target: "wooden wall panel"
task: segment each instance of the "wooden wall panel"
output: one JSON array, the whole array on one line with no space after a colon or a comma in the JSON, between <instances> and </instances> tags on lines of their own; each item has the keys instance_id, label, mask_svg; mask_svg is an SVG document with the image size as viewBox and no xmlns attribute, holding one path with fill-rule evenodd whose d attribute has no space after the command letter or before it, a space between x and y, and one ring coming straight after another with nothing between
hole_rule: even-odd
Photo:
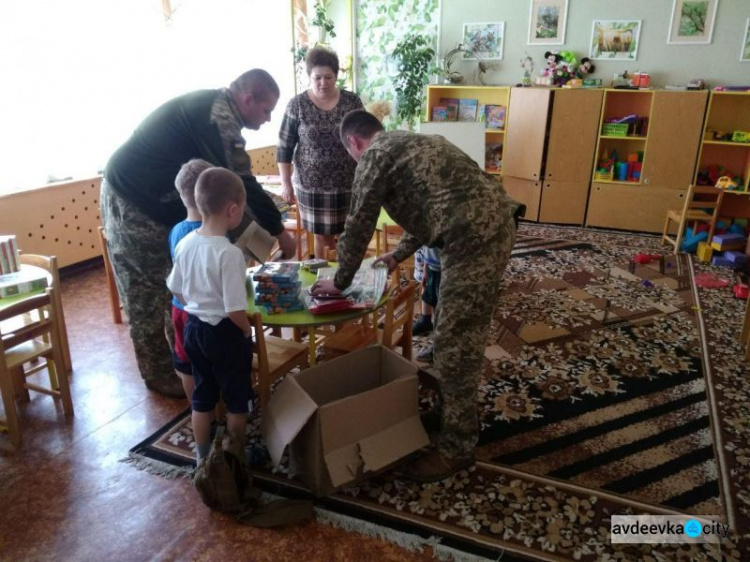
<instances>
[{"instance_id":1,"label":"wooden wall panel","mask_svg":"<svg viewBox=\"0 0 750 562\"><path fill-rule=\"evenodd\" d=\"M101 255L99 247L97 228L100 224L99 199L101 178L97 177L78 181L63 182L41 188L0 197L0 234L16 234L19 247L23 252L57 256L59 266L63 267Z\"/></svg>"}]
</instances>

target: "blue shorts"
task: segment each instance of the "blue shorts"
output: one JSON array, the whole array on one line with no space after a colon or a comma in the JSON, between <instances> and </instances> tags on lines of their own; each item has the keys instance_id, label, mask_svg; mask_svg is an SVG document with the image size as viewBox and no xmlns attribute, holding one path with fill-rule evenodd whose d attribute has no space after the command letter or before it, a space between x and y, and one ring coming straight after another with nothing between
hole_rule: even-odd
<instances>
[{"instance_id":1,"label":"blue shorts","mask_svg":"<svg viewBox=\"0 0 750 562\"><path fill-rule=\"evenodd\" d=\"M221 395L230 414L241 414L249 412L248 403L252 395L251 382L252 350L252 340L244 337L241 330L226 317L216 327L202 321L190 313L185 330L185 349L191 361L195 385L192 401L193 410L199 412L209 412L213 410Z\"/></svg>"},{"instance_id":2,"label":"blue shorts","mask_svg":"<svg viewBox=\"0 0 750 562\"><path fill-rule=\"evenodd\" d=\"M427 269L427 278L422 293L422 301L434 308L437 306L441 281L441 271L428 268Z\"/></svg>"}]
</instances>

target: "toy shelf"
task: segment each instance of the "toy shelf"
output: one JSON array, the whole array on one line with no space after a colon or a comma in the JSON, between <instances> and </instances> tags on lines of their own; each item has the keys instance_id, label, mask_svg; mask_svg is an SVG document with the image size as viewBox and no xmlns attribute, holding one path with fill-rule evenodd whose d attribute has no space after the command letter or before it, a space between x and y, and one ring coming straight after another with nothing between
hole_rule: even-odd
<instances>
[{"instance_id":1,"label":"toy shelf","mask_svg":"<svg viewBox=\"0 0 750 562\"><path fill-rule=\"evenodd\" d=\"M646 136L628 136L600 135L600 139L617 140L630 140L641 141L646 142Z\"/></svg>"},{"instance_id":2,"label":"toy shelf","mask_svg":"<svg viewBox=\"0 0 750 562\"><path fill-rule=\"evenodd\" d=\"M730 146L734 147L739 146L741 147L744 146L750 147L750 143L735 142L727 141L703 140L703 144L709 145Z\"/></svg>"},{"instance_id":3,"label":"toy shelf","mask_svg":"<svg viewBox=\"0 0 750 562\"><path fill-rule=\"evenodd\" d=\"M615 185L633 185L633 186L642 184L638 181L630 181L610 180L596 179L596 183L602 184Z\"/></svg>"},{"instance_id":4,"label":"toy shelf","mask_svg":"<svg viewBox=\"0 0 750 562\"><path fill-rule=\"evenodd\" d=\"M448 84L444 85L427 85L425 121L432 122L433 107L440 105L441 99L459 99L470 99L477 100L477 121L484 121L484 116L479 114L479 110L482 106L493 105L499 105L505 108L505 127L501 128L484 129L483 140L485 148L485 170L489 173L498 177L502 175L502 167L489 166L489 162L502 161L502 151L508 120L509 112L510 88L497 86L472 86Z\"/></svg>"},{"instance_id":5,"label":"toy shelf","mask_svg":"<svg viewBox=\"0 0 750 562\"><path fill-rule=\"evenodd\" d=\"M735 192L745 193L750 191L750 143L738 142L727 140L715 140L716 136L723 138L737 131L750 133L750 92L714 92L710 94L706 119L705 120L698 160L693 181L697 184L713 185L718 176L729 176L737 180L738 186Z\"/></svg>"},{"instance_id":6,"label":"toy shelf","mask_svg":"<svg viewBox=\"0 0 750 562\"><path fill-rule=\"evenodd\" d=\"M647 144L653 97L653 91L605 89L600 118L598 139L592 175L592 180L599 183L615 186L626 185L638 185L642 184L641 175L647 151ZM618 120L631 115L645 120L645 134L632 135L634 134L617 135L613 134L608 130L612 120ZM617 166L611 158L616 155L616 163L626 163L629 171L633 164L628 163L631 155L638 155L637 167L637 180L617 179ZM602 177L604 168L602 163L609 159L613 164L609 168L612 174L611 180ZM625 128L624 124L616 126Z\"/></svg>"}]
</instances>

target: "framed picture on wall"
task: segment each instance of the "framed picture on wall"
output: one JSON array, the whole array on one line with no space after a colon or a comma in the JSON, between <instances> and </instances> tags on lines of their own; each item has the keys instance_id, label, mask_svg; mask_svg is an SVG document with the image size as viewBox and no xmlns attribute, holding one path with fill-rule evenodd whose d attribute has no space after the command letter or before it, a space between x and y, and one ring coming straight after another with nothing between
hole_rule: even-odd
<instances>
[{"instance_id":1,"label":"framed picture on wall","mask_svg":"<svg viewBox=\"0 0 750 562\"><path fill-rule=\"evenodd\" d=\"M668 44L707 44L711 43L715 19L719 0L674 0L668 38Z\"/></svg>"},{"instance_id":2,"label":"framed picture on wall","mask_svg":"<svg viewBox=\"0 0 750 562\"><path fill-rule=\"evenodd\" d=\"M589 54L589 58L593 60L636 60L642 20L594 20Z\"/></svg>"},{"instance_id":3,"label":"framed picture on wall","mask_svg":"<svg viewBox=\"0 0 750 562\"><path fill-rule=\"evenodd\" d=\"M529 33L527 43L530 45L563 45L565 40L568 6L568 0L531 0L530 7Z\"/></svg>"},{"instance_id":4,"label":"framed picture on wall","mask_svg":"<svg viewBox=\"0 0 750 562\"><path fill-rule=\"evenodd\" d=\"M484 60L502 60L503 56L504 38L504 22L495 22L491 23L465 23L463 26L463 48L471 52L476 54L476 57ZM473 59L473 57L464 54L464 59Z\"/></svg>"},{"instance_id":5,"label":"framed picture on wall","mask_svg":"<svg viewBox=\"0 0 750 562\"><path fill-rule=\"evenodd\" d=\"M740 57L740 62L750 62L750 17L746 22Z\"/></svg>"}]
</instances>

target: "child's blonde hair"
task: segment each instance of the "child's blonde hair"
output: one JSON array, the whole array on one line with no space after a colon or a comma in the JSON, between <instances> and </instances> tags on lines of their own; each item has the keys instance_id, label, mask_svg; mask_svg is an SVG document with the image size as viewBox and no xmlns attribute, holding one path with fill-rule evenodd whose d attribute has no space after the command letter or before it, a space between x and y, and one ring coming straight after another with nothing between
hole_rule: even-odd
<instances>
[{"instance_id":1,"label":"child's blonde hair","mask_svg":"<svg viewBox=\"0 0 750 562\"><path fill-rule=\"evenodd\" d=\"M201 173L206 170L214 166L205 160L196 158L189 161L183 164L175 179L175 185L186 208L196 208L195 193L197 180Z\"/></svg>"},{"instance_id":2,"label":"child's blonde hair","mask_svg":"<svg viewBox=\"0 0 750 562\"><path fill-rule=\"evenodd\" d=\"M230 203L245 204L246 196L244 185L240 177L232 171L218 167L211 167L200 174L196 183L195 198L197 208L203 216L219 214Z\"/></svg>"}]
</instances>

